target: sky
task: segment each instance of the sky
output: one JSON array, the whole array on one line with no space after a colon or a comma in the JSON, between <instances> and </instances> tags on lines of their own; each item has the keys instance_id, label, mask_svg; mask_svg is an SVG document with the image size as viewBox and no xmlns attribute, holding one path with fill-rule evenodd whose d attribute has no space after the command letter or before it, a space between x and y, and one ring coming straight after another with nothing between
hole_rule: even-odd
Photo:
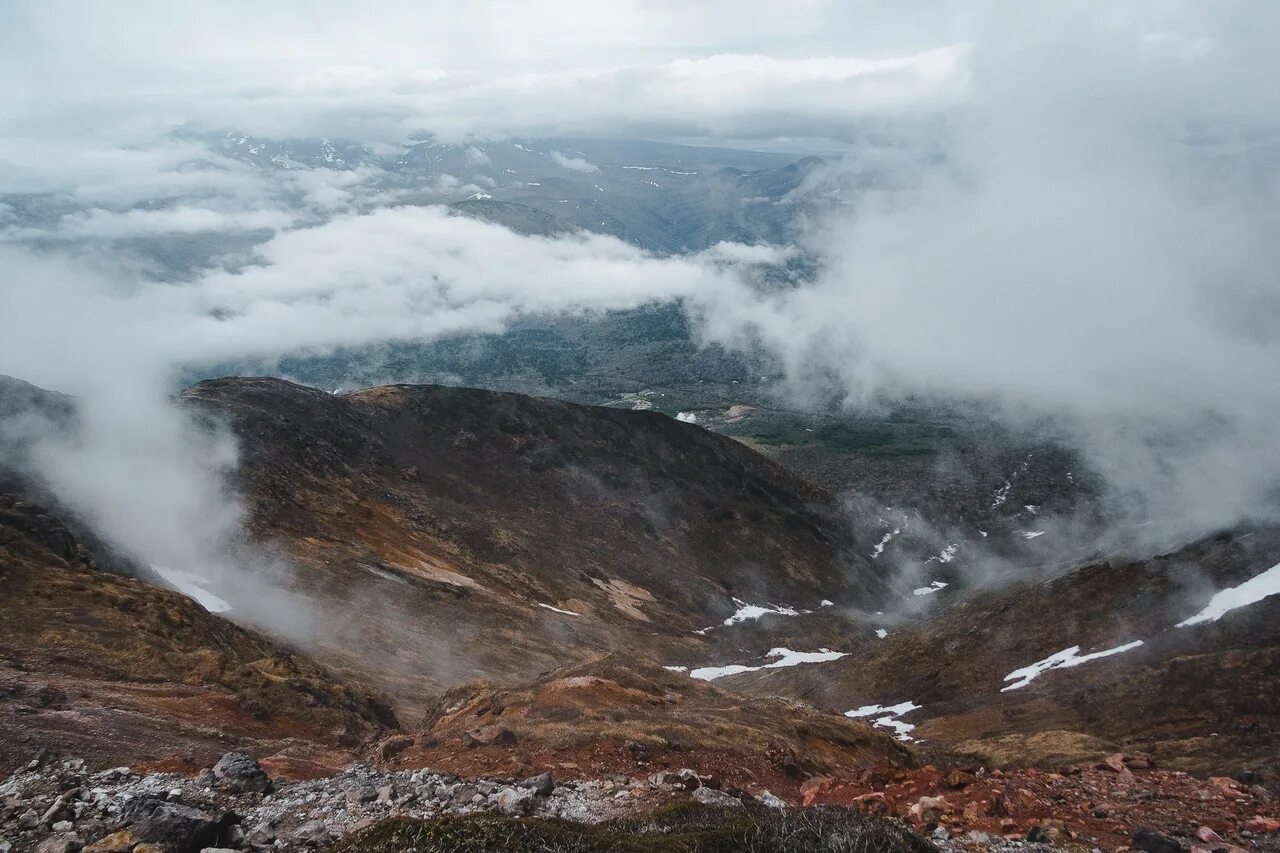
<instances>
[{"instance_id":1,"label":"sky","mask_svg":"<svg viewBox=\"0 0 1280 853\"><path fill-rule=\"evenodd\" d=\"M175 458L183 453L179 421L162 414L166 384L184 363L493 330L529 314L598 311L682 298L706 341L769 350L798 394L815 383L834 383L851 408L883 395L981 399L1013 421L1052 420L1128 500L1183 538L1273 512L1280 476L1280 249L1277 245L1280 6L1266 0L1111 2L468 3L0 2L0 371L83 395L99 413L98 452L143 464L149 442L126 436L126 415L163 432ZM599 234L528 238L430 206L393 207L376 197L377 169L265 174L222 156L177 127L261 135L346 138L388 152L420 133L465 143L524 136L678 139L841 152L829 167L852 201L807 225L794 246L719 246L697 254L659 256ZM131 481L73 455L84 448L49 449L45 473L84 506L118 505L143 488L157 524L181 528L222 485L228 463L187 465L194 491L183 500L155 499L174 482ZM245 233L265 231L249 263L221 263L169 282L103 238ZM905 152L894 192L857 191L868 133ZM781 293L759 287L758 267L801 250L821 259L813 281ZM19 220L5 195L47 193L62 206L42 225ZM156 553L161 537L99 512L137 552ZM590 175L591 162L560 153L559 168ZM235 538L235 511L204 539ZM185 507L183 516L164 520L163 506Z\"/></svg>"},{"instance_id":2,"label":"sky","mask_svg":"<svg viewBox=\"0 0 1280 853\"><path fill-rule=\"evenodd\" d=\"M427 127L440 134L605 132L626 137L641 129L677 135L790 133L794 117L836 128L861 111L945 95L963 46L956 12L940 13L929 4L798 3L487 3L465 4L380 2L368 7L332 2L166 4L136 0L127 4L6 2L0 13L0 67L9 79L27 82L0 93L0 112L71 131L124 122L138 130L181 120L228 121L247 132L351 134L400 141L406 131Z\"/></svg>"}]
</instances>

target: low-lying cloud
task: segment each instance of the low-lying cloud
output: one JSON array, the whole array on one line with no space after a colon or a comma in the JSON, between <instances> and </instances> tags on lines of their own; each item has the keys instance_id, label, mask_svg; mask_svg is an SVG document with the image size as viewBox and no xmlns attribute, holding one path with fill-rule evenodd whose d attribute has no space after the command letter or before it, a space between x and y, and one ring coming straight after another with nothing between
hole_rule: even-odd
<instances>
[{"instance_id":1,"label":"low-lying cloud","mask_svg":"<svg viewBox=\"0 0 1280 853\"><path fill-rule=\"evenodd\" d=\"M551 151L550 156L552 162L564 169L571 171L586 173L599 173L599 167L591 163L582 157L574 156L568 156L558 151Z\"/></svg>"}]
</instances>

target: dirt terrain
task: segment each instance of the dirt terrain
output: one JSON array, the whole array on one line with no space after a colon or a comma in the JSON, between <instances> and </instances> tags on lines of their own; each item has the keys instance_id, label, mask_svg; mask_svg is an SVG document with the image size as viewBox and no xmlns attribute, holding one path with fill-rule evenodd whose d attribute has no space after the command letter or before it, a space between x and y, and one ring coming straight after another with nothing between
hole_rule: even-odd
<instances>
[{"instance_id":1,"label":"dirt terrain","mask_svg":"<svg viewBox=\"0 0 1280 853\"><path fill-rule=\"evenodd\" d=\"M462 773L533 771L540 767L575 772L642 774L663 769L689 768L744 791L769 790L783 796L795 796L803 779L847 767L879 764L906 768L914 763L910 752L884 731L836 714L820 712L805 703L778 698L752 699L617 653L557 669L528 684L507 690L484 684L464 685L445 693L412 746L396 758L397 765L439 767Z\"/></svg>"}]
</instances>

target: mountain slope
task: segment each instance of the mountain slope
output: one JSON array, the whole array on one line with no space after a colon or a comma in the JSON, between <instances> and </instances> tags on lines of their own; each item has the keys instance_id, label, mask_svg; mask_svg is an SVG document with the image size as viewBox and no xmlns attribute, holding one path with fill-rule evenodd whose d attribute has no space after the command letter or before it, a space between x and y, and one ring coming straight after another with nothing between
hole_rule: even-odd
<instances>
[{"instance_id":1,"label":"mountain slope","mask_svg":"<svg viewBox=\"0 0 1280 853\"><path fill-rule=\"evenodd\" d=\"M1051 578L1030 578L970 594L927 616L883 623L889 626L884 640L869 635L865 627L844 658L815 667L767 670L722 679L723 686L763 695L791 695L837 710L913 702L921 707L900 718L915 727L910 735L986 763L1004 766L1048 766L1077 761L1093 761L1116 751L1152 752L1161 765L1203 773L1240 773L1276 765L1280 750L1280 595L1225 613L1219 620L1179 626L1208 603L1216 591L1238 586L1280 562L1280 528L1264 527L1220 535L1154 558L1089 564ZM1012 673L1055 657L1067 665L1044 669L1027 682ZM1079 663L1080 656L1110 650L1119 651Z\"/></svg>"},{"instance_id":2,"label":"mountain slope","mask_svg":"<svg viewBox=\"0 0 1280 853\"><path fill-rule=\"evenodd\" d=\"M592 652L631 648L654 659L695 657L715 639L692 633L729 617L742 603L817 608L823 600L873 608L887 593L829 496L732 440L657 414L588 407L516 395L434 386L390 386L337 396L274 379L227 379L198 383L182 395L184 405L229 424L241 441L240 488L247 498L255 536L282 546L303 569L300 583L322 608L340 602L343 619L320 643L326 660L355 672L375 668L383 685L410 705L426 690L475 678L520 679Z\"/></svg>"},{"instance_id":3,"label":"mountain slope","mask_svg":"<svg viewBox=\"0 0 1280 853\"><path fill-rule=\"evenodd\" d=\"M336 679L304 658L208 612L187 597L105 569L96 554L51 513L13 493L0 493L0 773L26 763L38 746L90 753L102 763L147 762L185 754L200 762L222 754L231 740L253 744L256 749L341 767L372 734L397 723L385 702L365 686Z\"/></svg>"}]
</instances>

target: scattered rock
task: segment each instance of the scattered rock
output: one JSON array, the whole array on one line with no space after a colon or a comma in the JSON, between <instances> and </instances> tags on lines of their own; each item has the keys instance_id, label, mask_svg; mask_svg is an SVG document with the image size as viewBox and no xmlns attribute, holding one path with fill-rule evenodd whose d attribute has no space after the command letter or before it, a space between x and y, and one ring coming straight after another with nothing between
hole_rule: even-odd
<instances>
[{"instance_id":1,"label":"scattered rock","mask_svg":"<svg viewBox=\"0 0 1280 853\"><path fill-rule=\"evenodd\" d=\"M661 771L650 776L648 781L655 786L669 786L691 791L701 786L701 781L697 774L688 768L675 771Z\"/></svg>"},{"instance_id":2,"label":"scattered rock","mask_svg":"<svg viewBox=\"0 0 1280 853\"><path fill-rule=\"evenodd\" d=\"M313 820L299 826L293 833L293 838L301 843L317 847L328 844L332 839L332 834L323 820Z\"/></svg>"},{"instance_id":3,"label":"scattered rock","mask_svg":"<svg viewBox=\"0 0 1280 853\"><path fill-rule=\"evenodd\" d=\"M706 786L695 789L691 797L694 801L707 806L730 808L739 808L743 805L740 800L724 792Z\"/></svg>"},{"instance_id":4,"label":"scattered rock","mask_svg":"<svg viewBox=\"0 0 1280 853\"><path fill-rule=\"evenodd\" d=\"M457 786L451 797L452 802L459 805L465 805L470 803L479 795L478 790L474 785L466 784Z\"/></svg>"},{"instance_id":5,"label":"scattered rock","mask_svg":"<svg viewBox=\"0 0 1280 853\"><path fill-rule=\"evenodd\" d=\"M39 819L39 824L49 824L53 823L66 807L66 795L56 797L54 801Z\"/></svg>"},{"instance_id":6,"label":"scattered rock","mask_svg":"<svg viewBox=\"0 0 1280 853\"><path fill-rule=\"evenodd\" d=\"M1134 833L1131 844L1133 850L1145 853L1184 853L1184 848L1179 842L1170 837L1149 829L1139 829Z\"/></svg>"},{"instance_id":7,"label":"scattered rock","mask_svg":"<svg viewBox=\"0 0 1280 853\"><path fill-rule=\"evenodd\" d=\"M84 848L84 853L130 853L138 842L133 833L127 830L121 830L98 840Z\"/></svg>"},{"instance_id":8,"label":"scattered rock","mask_svg":"<svg viewBox=\"0 0 1280 853\"><path fill-rule=\"evenodd\" d=\"M674 778L672 778L672 774L668 774L668 782L676 787L682 788L689 791L696 789L702 785L702 781L696 772L688 768L682 768L674 772Z\"/></svg>"},{"instance_id":9,"label":"scattered rock","mask_svg":"<svg viewBox=\"0 0 1280 853\"><path fill-rule=\"evenodd\" d=\"M875 816L882 816L894 814L895 810L894 805L883 792L872 792L856 797L852 805L864 814Z\"/></svg>"},{"instance_id":10,"label":"scattered rock","mask_svg":"<svg viewBox=\"0 0 1280 853\"><path fill-rule=\"evenodd\" d=\"M212 768L212 772L217 782L229 790L242 793L250 792L266 794L271 792L273 787L271 779L255 759L247 753L238 751L225 754Z\"/></svg>"},{"instance_id":11,"label":"scattered rock","mask_svg":"<svg viewBox=\"0 0 1280 853\"><path fill-rule=\"evenodd\" d=\"M350 789L345 792L345 798L348 804L354 805L370 803L378 799L378 791L368 784Z\"/></svg>"},{"instance_id":12,"label":"scattered rock","mask_svg":"<svg viewBox=\"0 0 1280 853\"><path fill-rule=\"evenodd\" d=\"M908 814L909 819L925 826L930 826L937 823L943 814L949 813L952 809L949 803L943 797L920 797L920 799L910 807Z\"/></svg>"},{"instance_id":13,"label":"scattered rock","mask_svg":"<svg viewBox=\"0 0 1280 853\"><path fill-rule=\"evenodd\" d=\"M957 768L952 768L946 775L944 779L944 784L948 787L954 789L962 789L969 786L977 781L976 777L972 774Z\"/></svg>"},{"instance_id":14,"label":"scattered rock","mask_svg":"<svg viewBox=\"0 0 1280 853\"><path fill-rule=\"evenodd\" d=\"M1222 843L1223 839L1218 833L1208 826L1200 826L1196 833L1196 837L1200 840L1209 843L1217 842Z\"/></svg>"},{"instance_id":15,"label":"scattered rock","mask_svg":"<svg viewBox=\"0 0 1280 853\"><path fill-rule=\"evenodd\" d=\"M395 735L384 740L379 746L378 751L380 756L383 761L388 761L406 750L414 744L414 738L407 735Z\"/></svg>"},{"instance_id":16,"label":"scattered rock","mask_svg":"<svg viewBox=\"0 0 1280 853\"><path fill-rule=\"evenodd\" d=\"M245 837L245 842L254 847L262 847L271 846L276 840L276 834L273 827L268 824L264 823L256 826L247 833Z\"/></svg>"},{"instance_id":17,"label":"scattered rock","mask_svg":"<svg viewBox=\"0 0 1280 853\"><path fill-rule=\"evenodd\" d=\"M35 846L34 853L79 853L83 847L83 841L73 833L60 833L42 841Z\"/></svg>"},{"instance_id":18,"label":"scattered rock","mask_svg":"<svg viewBox=\"0 0 1280 853\"><path fill-rule=\"evenodd\" d=\"M545 772L536 776L525 779L519 783L519 787L533 790L538 796L550 796L555 788L554 778L550 772Z\"/></svg>"},{"instance_id":19,"label":"scattered rock","mask_svg":"<svg viewBox=\"0 0 1280 853\"><path fill-rule=\"evenodd\" d=\"M788 806L785 801L770 792L766 790L755 798L760 804L769 808L778 809L784 809Z\"/></svg>"},{"instance_id":20,"label":"scattered rock","mask_svg":"<svg viewBox=\"0 0 1280 853\"><path fill-rule=\"evenodd\" d=\"M162 845L172 849L173 853L197 853L205 847L218 845L224 830L239 820L230 811L218 816L183 805L171 803L151 797L145 797L131 801L122 816L138 840Z\"/></svg>"},{"instance_id":21,"label":"scattered rock","mask_svg":"<svg viewBox=\"0 0 1280 853\"><path fill-rule=\"evenodd\" d=\"M1125 757L1126 765L1131 769L1151 769L1155 767L1155 760L1150 754L1142 752L1137 752Z\"/></svg>"},{"instance_id":22,"label":"scattered rock","mask_svg":"<svg viewBox=\"0 0 1280 853\"><path fill-rule=\"evenodd\" d=\"M497 745L514 745L517 741L517 736L509 729L495 725L491 725L465 731L463 735L463 741L466 746L473 747Z\"/></svg>"},{"instance_id":23,"label":"scattered rock","mask_svg":"<svg viewBox=\"0 0 1280 853\"><path fill-rule=\"evenodd\" d=\"M498 808L503 814L511 816L519 816L526 815L531 811L536 794L532 790L524 788L508 787L499 792L497 799Z\"/></svg>"},{"instance_id":24,"label":"scattered rock","mask_svg":"<svg viewBox=\"0 0 1280 853\"><path fill-rule=\"evenodd\" d=\"M801 801L802 805L807 807L816 803L818 799L830 791L835 786L835 780L828 776L817 776L807 779L800 787Z\"/></svg>"}]
</instances>

